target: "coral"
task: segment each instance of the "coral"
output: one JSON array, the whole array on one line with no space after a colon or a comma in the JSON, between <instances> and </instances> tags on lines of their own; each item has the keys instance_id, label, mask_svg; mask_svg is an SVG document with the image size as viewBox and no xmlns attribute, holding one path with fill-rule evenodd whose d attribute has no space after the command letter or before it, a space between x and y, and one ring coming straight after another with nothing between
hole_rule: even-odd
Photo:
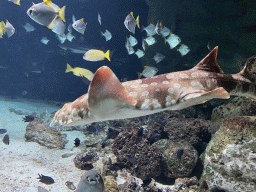
<instances>
[{"instance_id":1,"label":"coral","mask_svg":"<svg viewBox=\"0 0 256 192\"><path fill-rule=\"evenodd\" d=\"M128 169L136 176L144 180L150 177L155 177L161 174L162 157L161 153L158 148L155 147L146 142L145 135L142 138L138 136L138 129L134 129L133 131L120 133L115 140L112 147L113 152L117 157L117 162L122 163Z\"/></svg>"},{"instance_id":2,"label":"coral","mask_svg":"<svg viewBox=\"0 0 256 192\"><path fill-rule=\"evenodd\" d=\"M163 174L167 177L172 178L186 177L190 175L196 164L197 163L198 155L197 151L195 150L191 144L185 141L177 142L173 142L166 139L162 139L153 144L153 146L155 146L160 149L161 153L162 152L164 164L163 170ZM177 152L181 149L183 149L183 154L182 154L179 159Z\"/></svg>"},{"instance_id":3,"label":"coral","mask_svg":"<svg viewBox=\"0 0 256 192\"><path fill-rule=\"evenodd\" d=\"M212 127L212 134L214 134L220 127L225 119L230 118L241 116L255 116L256 114L256 102L251 100L252 99L247 99L239 97L236 97L228 102L228 103L215 108L212 113L212 119L211 117Z\"/></svg>"},{"instance_id":4,"label":"coral","mask_svg":"<svg viewBox=\"0 0 256 192\"><path fill-rule=\"evenodd\" d=\"M251 117L236 117L236 118L224 120L223 125L216 133L212 141L208 145L205 154L204 170L200 181L206 181L210 190L216 189L216 188L231 192L242 191L255 191L256 189L256 129L255 131L256 123L255 118Z\"/></svg>"},{"instance_id":5,"label":"coral","mask_svg":"<svg viewBox=\"0 0 256 192\"><path fill-rule=\"evenodd\" d=\"M190 118L186 119L182 118L182 119L173 117L175 118L170 118L169 121L164 128L165 132L167 132L169 136L169 140L174 142L185 141L189 142L198 152L200 154L202 153L205 147L204 148L204 143L208 143L210 141L211 137L210 127L210 122L209 120L199 119Z\"/></svg>"}]
</instances>

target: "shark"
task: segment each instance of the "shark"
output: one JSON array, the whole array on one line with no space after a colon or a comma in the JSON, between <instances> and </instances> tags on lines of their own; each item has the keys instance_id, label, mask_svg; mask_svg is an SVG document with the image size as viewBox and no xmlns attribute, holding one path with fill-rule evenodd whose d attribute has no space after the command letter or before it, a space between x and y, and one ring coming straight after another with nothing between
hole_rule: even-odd
<instances>
[{"instance_id":1,"label":"shark","mask_svg":"<svg viewBox=\"0 0 256 192\"><path fill-rule=\"evenodd\" d=\"M228 99L232 96L241 96L256 99L256 54L242 63L243 68L238 74L225 74L219 66L217 60L218 47L216 47L193 68L188 70L168 73L146 78L123 82L120 81L109 67L105 66L100 67L95 73L93 78L89 86L88 92L72 102L66 103L60 110L55 113L52 123L57 123L64 126L83 125L101 121L110 120L131 118L148 115L167 110L180 110L194 105L201 104L213 99Z\"/></svg>"}]
</instances>

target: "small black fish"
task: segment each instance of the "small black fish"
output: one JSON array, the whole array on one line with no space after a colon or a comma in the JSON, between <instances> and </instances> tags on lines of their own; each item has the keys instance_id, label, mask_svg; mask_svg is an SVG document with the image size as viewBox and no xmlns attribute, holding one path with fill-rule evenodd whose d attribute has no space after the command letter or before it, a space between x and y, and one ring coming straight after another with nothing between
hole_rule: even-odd
<instances>
[{"instance_id":1,"label":"small black fish","mask_svg":"<svg viewBox=\"0 0 256 192\"><path fill-rule=\"evenodd\" d=\"M141 127L138 131L138 137L142 137L143 133L143 127Z\"/></svg>"},{"instance_id":2,"label":"small black fish","mask_svg":"<svg viewBox=\"0 0 256 192\"><path fill-rule=\"evenodd\" d=\"M2 140L4 144L9 145L10 140L9 139L9 135L7 133L3 138L3 140Z\"/></svg>"},{"instance_id":3,"label":"small black fish","mask_svg":"<svg viewBox=\"0 0 256 192\"><path fill-rule=\"evenodd\" d=\"M182 156L184 152L184 149L182 148L178 150L177 151L177 158L181 159Z\"/></svg>"},{"instance_id":4,"label":"small black fish","mask_svg":"<svg viewBox=\"0 0 256 192\"><path fill-rule=\"evenodd\" d=\"M110 128L109 127L107 134L107 138L110 139L114 139L118 136L119 132L120 131Z\"/></svg>"},{"instance_id":5,"label":"small black fish","mask_svg":"<svg viewBox=\"0 0 256 192\"><path fill-rule=\"evenodd\" d=\"M38 174L39 176L40 177L36 179L41 179L39 181L45 184L50 185L48 184L53 184L55 182L54 179L51 178L51 177Z\"/></svg>"},{"instance_id":6,"label":"small black fish","mask_svg":"<svg viewBox=\"0 0 256 192\"><path fill-rule=\"evenodd\" d=\"M80 140L81 139L77 138L74 140L75 142L74 144L76 148L77 147L80 145Z\"/></svg>"},{"instance_id":7,"label":"small black fish","mask_svg":"<svg viewBox=\"0 0 256 192\"><path fill-rule=\"evenodd\" d=\"M28 115L27 117L26 115L24 119L23 117L23 121L26 122L31 122L36 118L32 115Z\"/></svg>"},{"instance_id":8,"label":"small black fish","mask_svg":"<svg viewBox=\"0 0 256 192\"><path fill-rule=\"evenodd\" d=\"M151 146L152 144L160 139L161 135L159 132L160 131L154 130L156 131L153 131L150 135L147 140L148 144L149 142Z\"/></svg>"},{"instance_id":9,"label":"small black fish","mask_svg":"<svg viewBox=\"0 0 256 192\"><path fill-rule=\"evenodd\" d=\"M0 134L3 134L7 132L7 130L5 129L0 129Z\"/></svg>"}]
</instances>

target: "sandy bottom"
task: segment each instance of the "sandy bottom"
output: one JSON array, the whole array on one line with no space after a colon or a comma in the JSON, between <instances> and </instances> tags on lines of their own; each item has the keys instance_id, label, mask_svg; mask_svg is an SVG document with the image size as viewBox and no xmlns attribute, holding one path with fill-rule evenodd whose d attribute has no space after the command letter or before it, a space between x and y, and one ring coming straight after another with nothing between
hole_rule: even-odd
<instances>
[{"instance_id":1,"label":"sandy bottom","mask_svg":"<svg viewBox=\"0 0 256 192\"><path fill-rule=\"evenodd\" d=\"M12 108L30 113L34 112L36 109L40 112L47 110L51 112L58 110L58 108L39 102L23 100L9 100L0 98L0 129L6 129L10 137L10 144L6 145L1 141L5 134L0 135L0 191L7 192L13 192L17 191L22 192L38 192L37 186L41 186L50 191L55 192L67 192L69 191L65 184L66 181L72 181L76 187L77 186L82 175L82 174L86 172L75 168L73 161L74 155L64 159L60 155L67 153L71 153L71 149L73 146L73 142L76 137L78 137L83 140L85 137L82 133L77 131L67 132L61 132L67 134L67 138L69 141L63 150L50 149L33 142L26 142L24 138L25 130L28 123L23 122L21 118L25 115L17 115L9 112L8 109ZM37 173L52 177L55 180L54 184L49 185L39 182Z\"/></svg>"}]
</instances>

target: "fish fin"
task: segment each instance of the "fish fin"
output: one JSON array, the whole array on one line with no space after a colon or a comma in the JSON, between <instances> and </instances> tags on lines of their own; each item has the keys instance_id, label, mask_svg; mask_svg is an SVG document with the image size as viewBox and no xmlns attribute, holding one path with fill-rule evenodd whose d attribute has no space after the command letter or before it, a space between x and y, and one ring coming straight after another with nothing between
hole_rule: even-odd
<instances>
[{"instance_id":1,"label":"fish fin","mask_svg":"<svg viewBox=\"0 0 256 192\"><path fill-rule=\"evenodd\" d=\"M84 18L79 19L84 22Z\"/></svg>"},{"instance_id":2,"label":"fish fin","mask_svg":"<svg viewBox=\"0 0 256 192\"><path fill-rule=\"evenodd\" d=\"M59 17L65 22L66 22L65 17L65 10L66 6L63 6L59 11Z\"/></svg>"},{"instance_id":3,"label":"fish fin","mask_svg":"<svg viewBox=\"0 0 256 192\"><path fill-rule=\"evenodd\" d=\"M73 16L72 14L72 18L73 24L76 20L74 14Z\"/></svg>"},{"instance_id":4,"label":"fish fin","mask_svg":"<svg viewBox=\"0 0 256 192\"><path fill-rule=\"evenodd\" d=\"M74 69L68 64L67 63L67 68L65 72L66 73L70 72Z\"/></svg>"},{"instance_id":5,"label":"fish fin","mask_svg":"<svg viewBox=\"0 0 256 192\"><path fill-rule=\"evenodd\" d=\"M53 28L54 22L53 20L48 26L45 27L48 28L50 30L54 29ZM56 33L56 35L57 35L57 34Z\"/></svg>"},{"instance_id":6,"label":"fish fin","mask_svg":"<svg viewBox=\"0 0 256 192\"><path fill-rule=\"evenodd\" d=\"M88 104L90 111L93 115L97 116L102 119L107 116L111 116L114 114L118 113L118 110L129 106L133 106L137 103L137 99L132 96L129 95L125 90L125 89L119 80L110 68L106 66L102 66L96 71L89 87L88 96Z\"/></svg>"},{"instance_id":7,"label":"fish fin","mask_svg":"<svg viewBox=\"0 0 256 192\"><path fill-rule=\"evenodd\" d=\"M110 62L110 55L109 57L110 50L108 50L104 55Z\"/></svg>"},{"instance_id":8,"label":"fish fin","mask_svg":"<svg viewBox=\"0 0 256 192\"><path fill-rule=\"evenodd\" d=\"M230 97L229 93L222 87L219 87L215 89L207 92L203 92L202 90L198 90L198 92L195 92L187 91L188 93L183 97L179 99L187 100L185 101L192 100L189 102L193 105L201 104L206 102L214 98L219 99L229 99Z\"/></svg>"},{"instance_id":9,"label":"fish fin","mask_svg":"<svg viewBox=\"0 0 256 192\"><path fill-rule=\"evenodd\" d=\"M139 20L139 16L137 16L136 21L138 27L140 30Z\"/></svg>"},{"instance_id":10,"label":"fish fin","mask_svg":"<svg viewBox=\"0 0 256 192\"><path fill-rule=\"evenodd\" d=\"M140 79L142 75L142 73L137 72L138 76L138 79Z\"/></svg>"},{"instance_id":11,"label":"fish fin","mask_svg":"<svg viewBox=\"0 0 256 192\"><path fill-rule=\"evenodd\" d=\"M130 14L133 18L134 17L133 14L133 12L130 12Z\"/></svg>"},{"instance_id":12,"label":"fish fin","mask_svg":"<svg viewBox=\"0 0 256 192\"><path fill-rule=\"evenodd\" d=\"M211 72L219 73L223 73L222 69L219 66L217 62L217 56L218 50L218 46L217 46L203 59L193 68L191 69L194 70L201 70Z\"/></svg>"}]
</instances>

